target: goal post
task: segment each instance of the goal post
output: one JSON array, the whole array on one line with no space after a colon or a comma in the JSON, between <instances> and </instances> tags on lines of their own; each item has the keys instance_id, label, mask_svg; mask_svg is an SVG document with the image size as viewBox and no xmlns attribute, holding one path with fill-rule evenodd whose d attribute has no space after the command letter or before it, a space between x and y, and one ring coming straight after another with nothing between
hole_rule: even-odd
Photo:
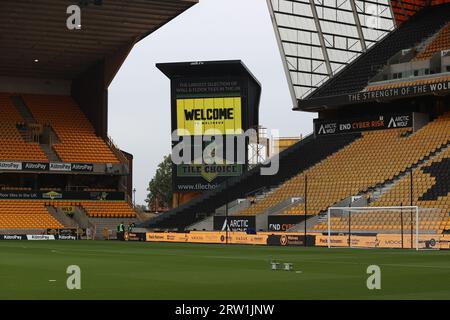
<instances>
[{"instance_id":1,"label":"goal post","mask_svg":"<svg viewBox=\"0 0 450 320\"><path fill-rule=\"evenodd\" d=\"M439 240L441 236L433 228L439 225L440 221L439 211L431 208L420 208L417 206L386 206L384 207L329 207L327 217L327 244L329 248L338 247L363 248L409 248L418 250L425 249L434 249L439 248Z\"/></svg>"}]
</instances>

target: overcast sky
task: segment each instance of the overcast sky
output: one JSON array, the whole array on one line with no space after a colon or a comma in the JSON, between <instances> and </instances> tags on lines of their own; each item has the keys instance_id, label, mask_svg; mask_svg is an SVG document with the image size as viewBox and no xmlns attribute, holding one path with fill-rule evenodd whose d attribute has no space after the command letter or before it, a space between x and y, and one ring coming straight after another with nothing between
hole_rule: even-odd
<instances>
[{"instance_id":1,"label":"overcast sky","mask_svg":"<svg viewBox=\"0 0 450 320\"><path fill-rule=\"evenodd\" d=\"M143 204L147 193L146 188L163 156L170 153L170 84L168 79L155 67L155 63L238 59L242 60L262 84L262 94L260 108L260 124L270 129L278 129L281 136L297 136L312 132L312 120L316 114L291 111L292 103L267 5L265 0L201 0L199 3L140 42L135 46L115 78L109 89L109 134L120 148L134 155L134 185L136 189L136 203Z\"/></svg>"}]
</instances>

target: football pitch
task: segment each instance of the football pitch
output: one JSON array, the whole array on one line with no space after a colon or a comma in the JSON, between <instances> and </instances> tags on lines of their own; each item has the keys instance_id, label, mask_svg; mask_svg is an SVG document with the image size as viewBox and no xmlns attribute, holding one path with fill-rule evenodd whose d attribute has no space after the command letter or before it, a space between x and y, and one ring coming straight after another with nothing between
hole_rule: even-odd
<instances>
[{"instance_id":1,"label":"football pitch","mask_svg":"<svg viewBox=\"0 0 450 320\"><path fill-rule=\"evenodd\" d=\"M100 241L78 241L74 242L54 241L1 241L0 246L0 299L199 299L450 299L450 251L422 251L386 249L343 249L217 245ZM81 270L81 290L68 290L65 283L70 275L65 272L69 265L78 265ZM371 265L378 265L381 270L381 290L368 290L366 283L368 276L367 267ZM293 263L294 271L270 270L270 260Z\"/></svg>"}]
</instances>

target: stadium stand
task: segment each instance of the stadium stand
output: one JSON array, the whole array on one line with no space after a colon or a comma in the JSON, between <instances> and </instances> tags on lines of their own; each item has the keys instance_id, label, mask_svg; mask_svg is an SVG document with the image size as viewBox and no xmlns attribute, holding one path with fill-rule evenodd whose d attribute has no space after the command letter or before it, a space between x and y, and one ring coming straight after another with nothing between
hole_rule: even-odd
<instances>
[{"instance_id":1,"label":"stadium stand","mask_svg":"<svg viewBox=\"0 0 450 320\"><path fill-rule=\"evenodd\" d=\"M65 207L77 207L81 208L85 212L88 217L95 217L118 218L123 218L136 217L136 214L128 202L122 201L69 201L49 201L42 202L47 206L51 206L56 208Z\"/></svg>"},{"instance_id":2,"label":"stadium stand","mask_svg":"<svg viewBox=\"0 0 450 320\"><path fill-rule=\"evenodd\" d=\"M437 83L441 82L450 81L450 76L438 76L436 77L430 77L426 79L417 79L402 81L397 81L393 83L385 84L372 84L366 87L364 91L369 91L384 90L398 88L406 86L417 85L423 85Z\"/></svg>"},{"instance_id":3,"label":"stadium stand","mask_svg":"<svg viewBox=\"0 0 450 320\"><path fill-rule=\"evenodd\" d=\"M297 166L297 171L294 176L266 195L263 199L251 206L234 214L239 215L257 215L285 200L294 197L304 197L305 184L305 174L308 179L308 214L319 214L324 211L330 206L350 196L366 193L373 188L393 179L406 172L415 165L425 160L436 152L448 146L450 142L450 113L446 113L411 135L410 129L404 129L384 130L364 133L349 144L323 158L317 163L304 171ZM280 214L304 214L304 203L299 203L285 210ZM156 224L162 228L166 226L175 226L182 220L176 216L162 224ZM323 141L337 139L332 137L326 137ZM300 159L302 154L307 154L298 149ZM245 197L245 193L241 193L239 197ZM280 162L282 167L284 162ZM153 222L157 221L156 217Z\"/></svg>"},{"instance_id":4,"label":"stadium stand","mask_svg":"<svg viewBox=\"0 0 450 320\"><path fill-rule=\"evenodd\" d=\"M427 59L432 57L434 53L444 50L450 49L450 23L449 23L441 29L439 32L432 40L425 49L418 53L415 59L420 60Z\"/></svg>"},{"instance_id":5,"label":"stadium stand","mask_svg":"<svg viewBox=\"0 0 450 320\"><path fill-rule=\"evenodd\" d=\"M29 200L25 201L21 200L0 200L0 228L5 229L35 229L58 228L63 228L64 226L51 216L45 206L43 201L37 201Z\"/></svg>"},{"instance_id":6,"label":"stadium stand","mask_svg":"<svg viewBox=\"0 0 450 320\"><path fill-rule=\"evenodd\" d=\"M331 78L308 96L299 98L295 88L304 84L294 75L305 58L303 53L281 48L292 84L292 96L298 100L295 110L318 112L318 122L326 126L315 126L316 136L309 136L280 154L280 173L270 178L259 175L258 168L239 178L231 178L219 187L140 225L157 231L184 230L224 230L224 211L236 221L247 221L255 224L246 231L275 231L308 232L322 239L328 227L326 212L332 206L370 206L368 212L352 212L350 233L371 235L385 234L393 239L401 232L410 232L414 229L411 212L383 211L378 207L418 205L420 214L420 231L440 242L438 234L450 234L450 117L448 52L438 56L439 52L450 49L450 1L412 1L391 1L397 25L395 29L334 75L323 66L323 72ZM384 120L389 116L409 117L412 121L403 128L392 129L391 122L380 130L373 125L361 128L356 125ZM333 231L343 236L349 233L348 216L337 216L332 218ZM278 19L275 24L281 34L289 28L295 29L298 21L293 8L288 19ZM329 148L327 143L334 143L347 137L352 139ZM327 43L318 45L324 52L335 44ZM324 23L324 16L310 17L318 24ZM316 156L320 145L328 150L321 156ZM228 227L237 230L231 221ZM224 209L225 202L231 206ZM275 18L279 12L273 11Z\"/></svg>"},{"instance_id":7,"label":"stadium stand","mask_svg":"<svg viewBox=\"0 0 450 320\"><path fill-rule=\"evenodd\" d=\"M18 130L30 124L48 126L54 130L57 139L53 145L53 149L59 157L58 160L66 162L97 163L119 163L118 159L104 141L96 135L94 129L72 98L67 96L26 94L21 96L1 92L0 97L0 160L19 161L49 162L47 155L43 152L39 143L39 138L33 139ZM79 206L85 211L88 217L136 218L135 212L126 201L102 202L98 201L74 203L65 201L48 203L42 200L0 200L0 229L36 229L59 228L67 227L50 214L48 207L56 208L70 205ZM10 184L2 184L0 187L1 191L10 192L28 192L33 191L33 187ZM84 188L84 192L117 192L117 188L104 188L93 186ZM63 192L61 187L39 187L39 192ZM17 107L12 101L12 97L19 97L23 98L22 108L28 108L25 112ZM68 222L71 227L76 224ZM23 114L27 115L26 120Z\"/></svg>"},{"instance_id":8,"label":"stadium stand","mask_svg":"<svg viewBox=\"0 0 450 320\"><path fill-rule=\"evenodd\" d=\"M90 225L98 227L97 234L97 238L103 237L101 228L108 227L112 232L111 234L114 238L115 232L115 226L123 220L130 222L136 222L137 218L136 214L130 204L124 201L56 201L34 200L0 200L0 229L9 230L33 229L39 233L46 229L50 229L73 228L78 226L79 218L75 220L63 213L62 208L79 208L85 223L85 227Z\"/></svg>"},{"instance_id":9,"label":"stadium stand","mask_svg":"<svg viewBox=\"0 0 450 320\"><path fill-rule=\"evenodd\" d=\"M297 174L297 173L314 165L331 155L360 137L360 134L356 133L355 134L343 135L331 137L315 137L312 135L305 138L293 146L280 153L279 158L279 172L275 175L260 175L261 165L247 172L241 177L228 179L227 184L223 184L216 189L205 193L189 202L162 214L149 221L147 226L154 228L165 228L182 229L202 219L207 215L212 215L216 207L220 207L232 199L240 198L244 198L258 191L275 186ZM226 194L223 190L227 190Z\"/></svg>"},{"instance_id":10,"label":"stadium stand","mask_svg":"<svg viewBox=\"0 0 450 320\"><path fill-rule=\"evenodd\" d=\"M305 184L305 174L308 178L308 214L319 214L323 212L330 206L350 196L357 195L365 195L375 188L393 180L405 174L412 168L423 163L449 146L450 140L450 113L446 112L413 134L409 129L397 129L366 132L338 150L330 153L315 164L303 171L296 165L297 171L294 176L266 195L263 199L253 205L234 214L239 215L257 215L285 200L292 197L304 197ZM450 208L445 198L435 201L426 206L432 208L440 208L439 220L433 214L434 223L425 221L427 230L442 231L445 226L444 219ZM304 203L299 203L292 206L281 214L304 214ZM175 215L172 218L156 225L161 228L180 225L180 218ZM422 184L422 179L417 178L418 184L415 194L417 199L425 191L427 186ZM401 201L394 203L388 201L384 203L380 201L371 203L372 206L400 205ZM394 230L387 219L382 226L389 230ZM303 148L297 148L298 158L309 153L301 152ZM374 229L368 225L372 222L368 220L365 225L360 223L361 228L367 225L369 230ZM337 139L332 137L326 137L323 141ZM316 227L323 230L324 225ZM346 137L348 135L341 135L336 137ZM410 204L405 200L404 205ZM187 211L184 206L183 213ZM153 221L158 222L156 217ZM286 162L282 161L281 166Z\"/></svg>"},{"instance_id":11,"label":"stadium stand","mask_svg":"<svg viewBox=\"0 0 450 320\"><path fill-rule=\"evenodd\" d=\"M96 217L119 218L132 218L136 217L135 211L131 208L129 204L123 201L116 202L116 201L112 202L104 201L87 201L79 203L89 217L98 218Z\"/></svg>"},{"instance_id":12,"label":"stadium stand","mask_svg":"<svg viewBox=\"0 0 450 320\"><path fill-rule=\"evenodd\" d=\"M46 156L40 148L38 144L27 141L21 136L17 128L18 125L23 124L24 120L10 100L10 95L5 93L0 93L0 160L19 161L38 161L47 162L48 160Z\"/></svg>"},{"instance_id":13,"label":"stadium stand","mask_svg":"<svg viewBox=\"0 0 450 320\"><path fill-rule=\"evenodd\" d=\"M310 215L321 216L330 207L356 196L364 197L371 207L411 205L409 172L413 171L413 204L421 207L424 212L420 227L427 232L436 233L448 232L450 225L450 219L448 150L450 142L450 121L449 102L445 92L450 79L444 68L440 71L430 70L410 78L374 79L389 65L409 63L411 59L428 59L437 52L448 49L450 10L449 1L428 3L417 1L404 14L398 10L409 6L393 0L394 13L399 26L336 74L305 99L299 101L296 110L319 111L319 118L338 124L361 116L362 120L369 115L422 113L430 117L431 121L420 127L371 131L339 135L311 136L280 153L280 173L272 177L258 175L258 169L250 171L241 178L231 178L217 189L207 192L195 199L148 221L143 226L155 229L184 229L195 222L205 219L226 203L251 196L250 206L230 214L238 216L247 215L265 217L264 213L287 215ZM398 232L401 227L395 215L387 213L385 217L375 214L356 214L353 223L357 231ZM353 94L370 91L430 85L437 83L443 88L438 94L402 95L367 101L352 98ZM326 146L346 137L351 139L332 148ZM321 156L316 155L320 145L329 150ZM325 223L319 223L313 228L321 232L326 228ZM292 53L287 54L282 52L292 66ZM344 221L335 220L336 224L344 227ZM408 56L402 60L398 57L407 52ZM405 218L403 228L409 223ZM287 27L283 23L280 32ZM307 199L307 208L305 213L305 199ZM255 198L256 191L261 191ZM378 83L369 81L383 81Z\"/></svg>"},{"instance_id":14,"label":"stadium stand","mask_svg":"<svg viewBox=\"0 0 450 320\"><path fill-rule=\"evenodd\" d=\"M85 229L93 225L88 219L96 219L96 224L113 228L118 219L136 220L136 215L130 201L133 195L133 156L117 148L108 135L108 88L125 59L135 44L198 2L194 1L151 1L129 0L124 6L120 2L90 1L78 3L83 9L83 32L74 32L69 26L55 27L55 18L66 12L69 4L58 1L45 0L38 2L3 2L0 17L1 21L10 21L14 15L14 28L3 28L0 32L2 47L0 51L0 232L5 234L18 232L45 233L47 229L69 228ZM120 16L128 20L125 24L116 12L120 9ZM34 20L39 11L39 21Z\"/></svg>"},{"instance_id":15,"label":"stadium stand","mask_svg":"<svg viewBox=\"0 0 450 320\"><path fill-rule=\"evenodd\" d=\"M52 146L63 162L118 163L120 162L102 139L96 135L92 126L71 97L65 96L33 95L24 95L24 100L35 118L38 122L52 127L59 138L59 142Z\"/></svg>"},{"instance_id":16,"label":"stadium stand","mask_svg":"<svg viewBox=\"0 0 450 320\"><path fill-rule=\"evenodd\" d=\"M371 187L381 184L392 179L432 153L436 150L445 146L450 142L450 113L447 113L411 135L402 135L403 130L399 129L364 133L362 137L304 172L300 173L282 185L258 203L238 213L245 215L251 215L258 214L282 201L292 197L304 197L305 183L305 174L308 178L308 214L318 214L325 210L331 205L340 201L350 196L359 194L366 191ZM297 204L283 212L283 214L304 214L304 204Z\"/></svg>"},{"instance_id":17,"label":"stadium stand","mask_svg":"<svg viewBox=\"0 0 450 320\"><path fill-rule=\"evenodd\" d=\"M420 166L413 171L413 179L414 183L412 201L413 205L417 205L421 208L419 229L439 233L449 229L448 220L450 209L450 181L449 177L450 171L450 149L447 147L444 151L440 153L435 157ZM402 228L401 221L397 213L382 212L383 216L376 212L371 212L367 213L356 213L352 215L352 228L356 231L400 232ZM403 206L411 204L411 176L408 174L395 183L388 191L379 198L370 203L371 207ZM348 229L348 220L337 217L333 217L331 222L335 231ZM403 216L403 230L408 230L411 223L409 215ZM327 222L321 222L312 229L327 230Z\"/></svg>"}]
</instances>

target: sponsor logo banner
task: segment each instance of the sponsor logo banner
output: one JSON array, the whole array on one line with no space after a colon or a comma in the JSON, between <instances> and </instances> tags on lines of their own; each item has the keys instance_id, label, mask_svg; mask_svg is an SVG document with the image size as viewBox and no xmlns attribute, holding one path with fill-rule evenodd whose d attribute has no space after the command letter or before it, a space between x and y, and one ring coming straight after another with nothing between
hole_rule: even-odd
<instances>
[{"instance_id":1,"label":"sponsor logo banner","mask_svg":"<svg viewBox=\"0 0 450 320\"><path fill-rule=\"evenodd\" d=\"M55 240L55 236L53 235L26 235L27 240Z\"/></svg>"},{"instance_id":2,"label":"sponsor logo banner","mask_svg":"<svg viewBox=\"0 0 450 320\"><path fill-rule=\"evenodd\" d=\"M244 232L202 231L193 231L189 233L155 233L137 234L134 239L143 239L137 240L130 239L129 241L139 241L158 242L200 243L221 244L247 244L258 245L281 246L305 246L305 235L301 233L267 232L263 232L255 234L248 234ZM386 234L379 234L377 235L359 236L353 235L351 239L353 247L380 248L401 248L401 239L400 235ZM432 235L422 235L419 242L420 248L431 248L450 249L450 236ZM306 246L328 246L328 237L320 233L310 233L306 235ZM330 239L333 247L348 247L349 236L345 235L332 235ZM404 235L404 248L411 248L410 239L405 239L410 236Z\"/></svg>"},{"instance_id":3,"label":"sponsor logo banner","mask_svg":"<svg viewBox=\"0 0 450 320\"><path fill-rule=\"evenodd\" d=\"M336 120L326 120L314 119L314 133L318 136L338 134L357 132L376 130L381 130L403 128L409 128L413 126L413 113L408 113L404 114L391 114L372 116L368 116L364 118Z\"/></svg>"},{"instance_id":4,"label":"sponsor logo banner","mask_svg":"<svg viewBox=\"0 0 450 320\"><path fill-rule=\"evenodd\" d=\"M47 233L48 235L52 235L54 236L56 240L78 240L80 236L80 234L78 234L76 229L47 229ZM83 234L85 230L80 230L80 233Z\"/></svg>"},{"instance_id":5,"label":"sponsor logo banner","mask_svg":"<svg viewBox=\"0 0 450 320\"><path fill-rule=\"evenodd\" d=\"M0 191L0 199L11 199L24 200L29 199L27 200L34 199L42 199L41 193L31 192L18 192L14 191L8 192L10 191Z\"/></svg>"},{"instance_id":6,"label":"sponsor logo banner","mask_svg":"<svg viewBox=\"0 0 450 320\"><path fill-rule=\"evenodd\" d=\"M53 191L49 191L51 192L44 193L42 194L42 198L45 199L49 199L53 200L58 199L62 199L64 194Z\"/></svg>"},{"instance_id":7,"label":"sponsor logo banner","mask_svg":"<svg viewBox=\"0 0 450 320\"><path fill-rule=\"evenodd\" d=\"M379 247L379 241L375 235L361 236L351 235L351 243L352 247L373 247L371 248ZM331 246L340 247L349 247L349 237L345 235L331 235L330 240ZM315 246L328 246L328 237L325 235L316 235Z\"/></svg>"},{"instance_id":8,"label":"sponsor logo banner","mask_svg":"<svg viewBox=\"0 0 450 320\"><path fill-rule=\"evenodd\" d=\"M250 230L256 231L256 220L255 216L229 216L228 219L224 216L214 216L213 220L214 230L229 231L252 231Z\"/></svg>"},{"instance_id":9,"label":"sponsor logo banner","mask_svg":"<svg viewBox=\"0 0 450 320\"><path fill-rule=\"evenodd\" d=\"M177 170L177 177L203 177L206 181L210 182L219 177L225 177L240 176L242 173L242 164L225 164L221 165L217 164L201 164L197 165L193 164L184 164L176 166Z\"/></svg>"},{"instance_id":10,"label":"sponsor logo banner","mask_svg":"<svg viewBox=\"0 0 450 320\"><path fill-rule=\"evenodd\" d=\"M234 244L243 244L262 245L267 245L267 235L261 235L255 234L257 235L242 233L232 233L229 237L229 241L227 242Z\"/></svg>"},{"instance_id":11,"label":"sponsor logo banner","mask_svg":"<svg viewBox=\"0 0 450 320\"><path fill-rule=\"evenodd\" d=\"M186 240L184 241L191 243L225 243L226 241L225 237L219 232L193 232L185 234Z\"/></svg>"},{"instance_id":12,"label":"sponsor logo banner","mask_svg":"<svg viewBox=\"0 0 450 320\"><path fill-rule=\"evenodd\" d=\"M399 98L411 96L427 95L436 93L445 92L450 90L450 81L444 81L440 82L425 84L421 84L409 86L405 86L397 88L390 88L386 89L369 91L365 91L347 95L348 101L350 103L355 103L360 102L382 100L386 100L394 98Z\"/></svg>"},{"instance_id":13,"label":"sponsor logo banner","mask_svg":"<svg viewBox=\"0 0 450 320\"><path fill-rule=\"evenodd\" d=\"M395 235L391 234L377 234L378 247L385 248L416 248L416 238L415 233L411 239L411 234L405 233L403 237L399 234ZM419 248L438 249L441 245L442 235L430 234L420 234L419 237ZM446 245L443 243L444 247Z\"/></svg>"},{"instance_id":14,"label":"sponsor logo banner","mask_svg":"<svg viewBox=\"0 0 450 320\"><path fill-rule=\"evenodd\" d=\"M71 241L78 240L78 239L77 235L72 235L66 234L68 235L62 234L58 235L55 235L55 240L69 240Z\"/></svg>"},{"instance_id":15,"label":"sponsor logo banner","mask_svg":"<svg viewBox=\"0 0 450 320\"><path fill-rule=\"evenodd\" d=\"M22 170L22 163L20 162L0 162L0 170L5 170L18 171Z\"/></svg>"},{"instance_id":16,"label":"sponsor logo banner","mask_svg":"<svg viewBox=\"0 0 450 320\"><path fill-rule=\"evenodd\" d=\"M0 170L19 171L46 171L69 172L94 172L94 165L87 163L54 163L32 162L0 162Z\"/></svg>"},{"instance_id":17,"label":"sponsor logo banner","mask_svg":"<svg viewBox=\"0 0 450 320\"><path fill-rule=\"evenodd\" d=\"M125 236L124 237L126 241L146 241L146 235L145 233L141 233L125 232Z\"/></svg>"},{"instance_id":18,"label":"sponsor logo banner","mask_svg":"<svg viewBox=\"0 0 450 320\"><path fill-rule=\"evenodd\" d=\"M40 200L38 199L47 200L100 200L98 201L107 200L125 200L125 192L58 192L52 191L43 193L41 192L34 192L22 191L18 192L14 191L0 191L0 199L33 200Z\"/></svg>"},{"instance_id":19,"label":"sponsor logo banner","mask_svg":"<svg viewBox=\"0 0 450 320\"><path fill-rule=\"evenodd\" d=\"M66 233L62 233L64 234L46 235L0 235L0 240L37 240L41 241L54 240L77 240L77 236L72 234Z\"/></svg>"},{"instance_id":20,"label":"sponsor logo banner","mask_svg":"<svg viewBox=\"0 0 450 320\"><path fill-rule=\"evenodd\" d=\"M322 97L303 100L299 102L300 109L310 109L319 106L334 106L356 104L368 102L373 102L390 101L403 98L419 96L423 96L439 94L447 94L450 90L450 80L432 83L412 85L408 86L408 85L396 88L391 88L369 91L364 91L330 97Z\"/></svg>"},{"instance_id":21,"label":"sponsor logo banner","mask_svg":"<svg viewBox=\"0 0 450 320\"><path fill-rule=\"evenodd\" d=\"M0 240L27 240L27 239L26 235L18 235L14 234L16 235L0 235Z\"/></svg>"},{"instance_id":22,"label":"sponsor logo banner","mask_svg":"<svg viewBox=\"0 0 450 320\"><path fill-rule=\"evenodd\" d=\"M71 166L71 171L76 172L93 172L94 167L93 164L83 163L72 163Z\"/></svg>"},{"instance_id":23,"label":"sponsor logo banner","mask_svg":"<svg viewBox=\"0 0 450 320\"><path fill-rule=\"evenodd\" d=\"M151 242L173 242L196 243L225 244L225 243L234 244L244 244L263 245L267 245L267 234L258 234L254 235L243 232L209 232L195 231L188 233L146 233L146 241Z\"/></svg>"},{"instance_id":24,"label":"sponsor logo banner","mask_svg":"<svg viewBox=\"0 0 450 320\"><path fill-rule=\"evenodd\" d=\"M303 215L276 215L272 216L268 216L268 229L269 231L280 232L286 231L302 221L304 221L305 216Z\"/></svg>"},{"instance_id":25,"label":"sponsor logo banner","mask_svg":"<svg viewBox=\"0 0 450 320\"><path fill-rule=\"evenodd\" d=\"M405 233L402 240L402 234L382 234L362 236L360 235L352 235L350 238L352 248L353 247L380 248L416 248L415 235L413 237L413 241L411 245L411 236ZM446 247L441 235L419 235L419 248L437 248ZM330 240L331 246L338 247L349 247L349 235L331 235ZM318 234L315 242L316 246L328 246L328 235Z\"/></svg>"},{"instance_id":26,"label":"sponsor logo banner","mask_svg":"<svg viewBox=\"0 0 450 320\"><path fill-rule=\"evenodd\" d=\"M340 246L345 247L343 246L348 246L348 236L331 236L330 238L330 242L332 246ZM328 237L325 235L320 234L316 236L316 240L315 245L318 246L328 246Z\"/></svg>"},{"instance_id":27,"label":"sponsor logo banner","mask_svg":"<svg viewBox=\"0 0 450 320\"><path fill-rule=\"evenodd\" d=\"M187 238L185 233L146 233L146 240L150 242L187 242Z\"/></svg>"},{"instance_id":28,"label":"sponsor logo banner","mask_svg":"<svg viewBox=\"0 0 450 320\"><path fill-rule=\"evenodd\" d=\"M284 234L272 234L267 237L267 245L274 246L305 246L305 240L306 242L306 246L315 246L315 235L308 235L300 234L296 234L286 233Z\"/></svg>"},{"instance_id":29,"label":"sponsor logo banner","mask_svg":"<svg viewBox=\"0 0 450 320\"><path fill-rule=\"evenodd\" d=\"M57 171L66 172L70 172L72 167L72 164L68 163L50 163L50 171Z\"/></svg>"},{"instance_id":30,"label":"sponsor logo banner","mask_svg":"<svg viewBox=\"0 0 450 320\"><path fill-rule=\"evenodd\" d=\"M23 162L22 165L22 170L27 171L48 171L49 169L49 163L31 162Z\"/></svg>"}]
</instances>

